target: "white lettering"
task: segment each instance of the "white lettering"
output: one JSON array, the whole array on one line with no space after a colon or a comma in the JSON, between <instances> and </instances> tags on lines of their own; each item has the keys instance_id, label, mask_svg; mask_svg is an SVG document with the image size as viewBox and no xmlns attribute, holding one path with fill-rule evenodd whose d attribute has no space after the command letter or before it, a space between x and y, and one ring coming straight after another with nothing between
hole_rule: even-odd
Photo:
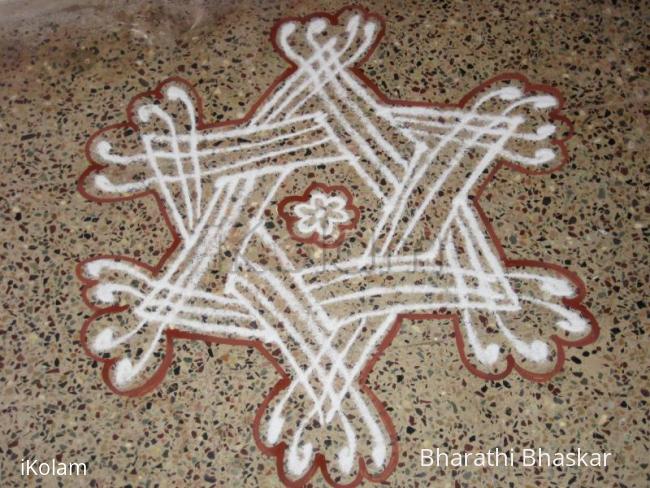
<instances>
[{"instance_id":1,"label":"white lettering","mask_svg":"<svg viewBox=\"0 0 650 488\"><path fill-rule=\"evenodd\" d=\"M421 466L425 467L432 466L433 464L433 456L432 458L433 451L430 449L421 449Z\"/></svg>"},{"instance_id":2,"label":"white lettering","mask_svg":"<svg viewBox=\"0 0 650 488\"><path fill-rule=\"evenodd\" d=\"M578 466L588 466L587 460L586 459L589 453L585 453L587 452L581 454L581 450L579 447L577 450L578 462Z\"/></svg>"},{"instance_id":3,"label":"white lettering","mask_svg":"<svg viewBox=\"0 0 650 488\"><path fill-rule=\"evenodd\" d=\"M612 453L606 452L603 456L603 466L607 467L607 458L612 455L610 454Z\"/></svg>"},{"instance_id":4,"label":"white lettering","mask_svg":"<svg viewBox=\"0 0 650 488\"><path fill-rule=\"evenodd\" d=\"M39 474L38 473L36 470L36 467L35 467L38 462L38 460L29 461L28 459L27 464L27 473L29 476L30 472L30 471L35 475Z\"/></svg>"},{"instance_id":5,"label":"white lettering","mask_svg":"<svg viewBox=\"0 0 650 488\"><path fill-rule=\"evenodd\" d=\"M486 455L483 453L476 453L474 458L473 465L477 467L482 467L488 465L488 466L491 464L486 464Z\"/></svg>"},{"instance_id":6,"label":"white lettering","mask_svg":"<svg viewBox=\"0 0 650 488\"><path fill-rule=\"evenodd\" d=\"M565 462L564 466L568 467L572 467L576 465L575 457L575 453L571 452L570 452L566 454L565 458Z\"/></svg>"},{"instance_id":7,"label":"white lettering","mask_svg":"<svg viewBox=\"0 0 650 488\"><path fill-rule=\"evenodd\" d=\"M59 462L54 458L47 462L41 462L37 459L30 460L21 459L21 475L26 476L32 475L37 476L45 476L49 475L56 476L65 476L69 475L78 476L87 474L87 468L85 463L72 462L67 464L63 462Z\"/></svg>"},{"instance_id":8,"label":"white lettering","mask_svg":"<svg viewBox=\"0 0 650 488\"><path fill-rule=\"evenodd\" d=\"M453 453L452 456L451 462L451 466L458 467L460 467L464 465L463 460L463 456L459 453Z\"/></svg>"},{"instance_id":9,"label":"white lettering","mask_svg":"<svg viewBox=\"0 0 650 488\"><path fill-rule=\"evenodd\" d=\"M445 453L440 452L440 448L436 448L436 462L437 466L441 466L442 465L441 460L441 456L444 456L444 467L448 466L449 460L448 455Z\"/></svg>"},{"instance_id":10,"label":"white lettering","mask_svg":"<svg viewBox=\"0 0 650 488\"><path fill-rule=\"evenodd\" d=\"M535 464L535 451L532 449L527 448L522 450L522 462L523 466L528 466L526 467L534 466Z\"/></svg>"}]
</instances>

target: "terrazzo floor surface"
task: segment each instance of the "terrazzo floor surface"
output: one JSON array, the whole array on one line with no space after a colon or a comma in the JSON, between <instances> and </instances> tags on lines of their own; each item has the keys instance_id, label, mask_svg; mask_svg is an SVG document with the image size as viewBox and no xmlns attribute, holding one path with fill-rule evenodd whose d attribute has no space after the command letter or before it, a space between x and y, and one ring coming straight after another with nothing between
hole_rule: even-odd
<instances>
[{"instance_id":1,"label":"terrazzo floor surface","mask_svg":"<svg viewBox=\"0 0 650 488\"><path fill-rule=\"evenodd\" d=\"M154 263L169 244L169 236L152 199L101 205L84 199L75 186L87 164L83 148L91 133L121 119L131 97L174 75L190 80L201 95L210 121L240 117L286 66L267 41L272 24L279 18L340 9L342 2L118 2L0 5L0 145L1 231L0 410L0 469L2 486L179 486L209 484L217 486L280 486L274 459L259 452L250 429L259 402L279 377L257 349L176 340L174 364L160 386L146 396L131 398L113 394L101 379L101 367L83 352L78 331L88 314L74 269L78 261L97 254L125 254ZM526 176L504 168L497 175L481 202L510 256L566 265L580 276L588 289L585 303L600 323L600 337L585 347L568 349L564 370L547 383L532 383L514 374L501 381L485 381L471 374L462 364L449 326L414 323L402 329L371 372L368 383L387 407L400 440L399 464L386 482L389 486L597 486L644 487L650 484L648 296L648 218L650 210L648 167L648 4L644 2L411 2L370 2L364 5L386 19L385 38L363 70L390 98L453 103L479 83L501 72L516 71L559 90L567 102L563 112L574 124L575 136L568 141L570 163L552 176ZM420 449L437 446L453 451L533 447L563 451L576 448L612 452L615 460L606 468L421 468ZM87 462L86 478L20 477L21 458ZM326 486L318 473L311 485Z\"/></svg>"}]
</instances>

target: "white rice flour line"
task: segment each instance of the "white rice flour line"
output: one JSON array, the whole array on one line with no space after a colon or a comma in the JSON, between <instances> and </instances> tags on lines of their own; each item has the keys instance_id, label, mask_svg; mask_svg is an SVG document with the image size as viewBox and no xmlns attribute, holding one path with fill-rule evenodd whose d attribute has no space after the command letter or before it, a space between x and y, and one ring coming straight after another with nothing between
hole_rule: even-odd
<instances>
[{"instance_id":1,"label":"white rice flour line","mask_svg":"<svg viewBox=\"0 0 650 488\"><path fill-rule=\"evenodd\" d=\"M316 355L305 346L303 349L310 359L310 370L319 372L319 377L323 386L323 393L318 403L314 405L313 411L322 414L321 407L326 397L332 399L333 403L326 421L330 422L339 409L341 400L349 391L353 396L353 400L365 419L371 417L370 412L365 402L355 388L351 388L352 383L358 375L359 371L350 374L343 359L351 345L350 341L342 354L331 348L335 336L340 327L321 323L321 329L331 332L329 337L325 337L321 331L313 324L311 319L318 318L330 321L335 320L326 316L320 305L312 298L309 303L310 307L319 309L314 317L310 317L301 304L285 286L272 273L258 267L257 272L267 280L275 291L287 301L303 320L311 334L322 347ZM263 228L258 231L266 245L270 247L288 269L292 268L291 262ZM320 358L325 354L332 363L332 369L329 374L323 374L320 369ZM340 374L346 381L345 385L338 394L333 388L333 382L336 373ZM291 385L276 409L278 413L290 395L296 385ZM298 274L293 273L292 277L299 280L296 287L305 291L305 286ZM368 350L374 350L374 345L368 344ZM371 431L375 431L374 426L368 425ZM357 333L363 325L361 323L357 329ZM327 380L322 381L325 376Z\"/></svg>"}]
</instances>

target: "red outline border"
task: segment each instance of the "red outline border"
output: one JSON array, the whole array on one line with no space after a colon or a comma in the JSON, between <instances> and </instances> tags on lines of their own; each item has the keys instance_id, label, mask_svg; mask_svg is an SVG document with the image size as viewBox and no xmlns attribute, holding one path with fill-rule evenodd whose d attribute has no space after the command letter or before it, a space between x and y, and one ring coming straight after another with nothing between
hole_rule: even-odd
<instances>
[{"instance_id":1,"label":"red outline border","mask_svg":"<svg viewBox=\"0 0 650 488\"><path fill-rule=\"evenodd\" d=\"M97 282L84 276L82 267L91 260L105 258L126 260L156 275L180 244L180 238L173 227L160 198L155 191L151 190L123 197L97 197L85 191L86 179L105 168L92 158L91 148L94 141L109 129L130 128L137 131L138 127L133 118L134 105L144 97L163 98L162 89L169 83L184 84L197 100L197 125L199 130L236 125L248 121L275 88L296 70L296 66L280 52L275 40L278 27L285 21L306 22L315 17L327 18L333 24L338 24L338 18L348 10L360 11L366 19L372 18L381 25L375 41L366 54L351 71L385 104L445 108L461 107L490 84L507 79L519 80L527 91L543 91L553 94L561 103L552 113L552 118L570 126L570 122L560 113L564 100L556 89L545 85L532 84L522 74L508 73L497 76L479 85L462 98L458 104L439 104L397 100L386 97L363 72L361 66L371 57L384 34L385 20L362 7L344 7L334 14L319 12L303 17L285 18L278 21L271 30L271 42L276 52L290 65L263 93L242 118L206 124L200 97L189 83L178 77L167 78L152 90L134 97L127 107L127 122L108 126L91 135L85 147L85 153L90 165L79 178L78 191L88 199L99 203L131 200L144 197L153 197L173 239L158 263L152 266L127 256L105 255L84 260L77 265L76 274L83 284L82 291L84 301L94 313L84 321L80 335L82 345L87 354L95 360L103 363L102 377L112 392L129 396L141 396L156 388L162 381L173 360L174 339L200 340L214 343L251 346L258 350L282 377L271 389L258 409L253 425L253 433L257 446L265 453L276 457L279 478L288 486L296 487L305 485L319 469L327 482L334 487L350 487L358 485L365 478L376 483L387 479L395 469L398 459L397 433L383 404L367 384L367 379L375 363L397 334L404 319L451 319L454 324L454 334L463 364L474 374L486 380L500 380L515 370L524 378L538 382L547 381L562 369L565 358L564 347L582 346L595 341L600 330L594 316L581 303L586 293L586 287L576 274L558 265L531 260L521 260L508 258L488 217L479 204L480 197L500 169L505 166L527 175L547 174L562 167L569 158L564 142L572 135L551 142L561 150L562 162L553 168L542 170L532 170L504 161L498 162L480 186L475 196L474 205L497 249L500 258L506 267L528 266L552 270L561 274L575 285L578 291L575 297L563 300L564 305L578 311L591 322L592 330L588 336L576 341L568 341L556 336L551 337L558 347L558 358L556 366L552 371L542 374L529 371L517 364L511 354L507 358L507 367L503 372L495 374L484 373L474 367L465 355L458 315L453 313L405 314L400 315L361 373L359 380L360 387L373 403L390 436L392 446L390 460L382 472L376 476L368 473L363 458L359 458L359 473L353 481L344 485L336 483L329 473L325 457L317 452L311 468L301 479L293 480L287 477L283 462L286 445L281 443L272 447L266 446L261 439L259 428L263 413L273 397L288 386L290 379L279 363L260 341L219 338L176 330L166 330L166 349L164 358L156 371L146 383L129 390L120 390L111 382L110 371L117 358L107 359L95 355L87 345L87 331L91 323L102 315L126 310L127 306L98 307L90 302L85 292Z\"/></svg>"},{"instance_id":2,"label":"red outline border","mask_svg":"<svg viewBox=\"0 0 650 488\"><path fill-rule=\"evenodd\" d=\"M278 204L278 212L280 216L285 222L288 231L291 237L296 241L308 244L313 244L322 248L330 249L335 248L342 244L346 237L346 230L351 230L356 227L360 218L360 209L353 202L354 198L352 194L345 186L339 185L331 186L313 181L301 195L284 197ZM337 225L339 233L339 237L335 240L329 243L322 239L318 233L314 232L307 238L301 236L294 231L295 224L299 219L285 210L286 206L291 203L307 202L310 198L312 193L315 189L319 189L325 193L331 195L337 192L343 193L347 199L345 209L353 213L353 219L347 223L341 223Z\"/></svg>"}]
</instances>

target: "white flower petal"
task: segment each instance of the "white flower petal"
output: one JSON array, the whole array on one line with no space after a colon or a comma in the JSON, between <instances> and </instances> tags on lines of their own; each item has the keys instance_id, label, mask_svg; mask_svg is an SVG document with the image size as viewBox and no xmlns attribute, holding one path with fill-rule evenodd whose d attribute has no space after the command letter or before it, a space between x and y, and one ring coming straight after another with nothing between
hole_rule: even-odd
<instances>
[{"instance_id":1,"label":"white flower petal","mask_svg":"<svg viewBox=\"0 0 650 488\"><path fill-rule=\"evenodd\" d=\"M304 219L312 217L317 210L311 204L307 203L301 203L294 206L294 213L299 217Z\"/></svg>"},{"instance_id":2,"label":"white flower petal","mask_svg":"<svg viewBox=\"0 0 650 488\"><path fill-rule=\"evenodd\" d=\"M347 213L347 212L340 210L333 210L335 211L330 210L328 214L328 219L330 222L341 223L345 223L351 220L351 218Z\"/></svg>"},{"instance_id":3,"label":"white flower petal","mask_svg":"<svg viewBox=\"0 0 650 488\"><path fill-rule=\"evenodd\" d=\"M315 208L320 207L327 207L328 196L320 192L315 192L311 194L309 203Z\"/></svg>"},{"instance_id":4,"label":"white flower petal","mask_svg":"<svg viewBox=\"0 0 650 488\"><path fill-rule=\"evenodd\" d=\"M332 235L334 231L334 224L331 220L327 220L322 223L324 224L321 228L321 235L325 237L328 236Z\"/></svg>"},{"instance_id":5,"label":"white flower petal","mask_svg":"<svg viewBox=\"0 0 650 488\"><path fill-rule=\"evenodd\" d=\"M305 234L311 234L314 232L321 234L320 228L321 228L319 220L310 216L309 218L300 219L297 223L296 226L300 233Z\"/></svg>"},{"instance_id":6,"label":"white flower petal","mask_svg":"<svg viewBox=\"0 0 650 488\"><path fill-rule=\"evenodd\" d=\"M332 196L328 201L328 208L332 210L339 210L339 211L343 210L346 204L347 203L345 199L339 196Z\"/></svg>"}]
</instances>

